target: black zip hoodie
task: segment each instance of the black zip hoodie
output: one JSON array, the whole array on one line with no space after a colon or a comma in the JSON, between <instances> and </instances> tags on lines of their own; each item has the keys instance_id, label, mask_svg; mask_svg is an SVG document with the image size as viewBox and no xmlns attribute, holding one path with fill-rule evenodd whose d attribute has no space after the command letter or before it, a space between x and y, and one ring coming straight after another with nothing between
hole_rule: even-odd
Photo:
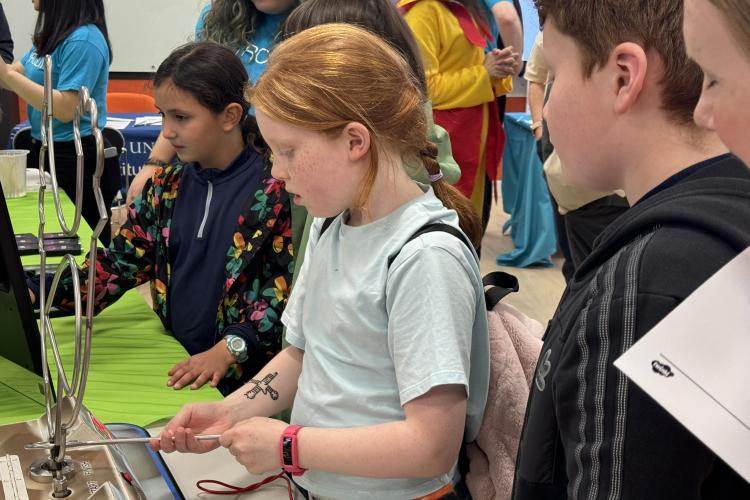
<instances>
[{"instance_id":1,"label":"black zip hoodie","mask_svg":"<svg viewBox=\"0 0 750 500\"><path fill-rule=\"evenodd\" d=\"M263 159L248 145L243 150L225 170L213 169L204 169L194 164L187 164L181 179L179 195L176 200L170 230L170 256L173 273L169 291L169 328L191 356L203 352L215 346L220 338L229 332L243 337L250 353L257 342L257 333L249 322L238 324L231 331L216 332L217 311L224 291L228 250L232 251L232 238L237 226L237 221L253 192L264 169Z\"/></svg>"},{"instance_id":2,"label":"black zip hoodie","mask_svg":"<svg viewBox=\"0 0 750 500\"><path fill-rule=\"evenodd\" d=\"M547 330L528 404L516 468L514 500L564 500L731 499L750 498L750 486L652 399L615 368L612 362L726 263L750 245L750 171L732 155L724 155L681 172L636 204L604 231L570 283ZM713 330L705 335L721 335Z\"/></svg>"}]
</instances>

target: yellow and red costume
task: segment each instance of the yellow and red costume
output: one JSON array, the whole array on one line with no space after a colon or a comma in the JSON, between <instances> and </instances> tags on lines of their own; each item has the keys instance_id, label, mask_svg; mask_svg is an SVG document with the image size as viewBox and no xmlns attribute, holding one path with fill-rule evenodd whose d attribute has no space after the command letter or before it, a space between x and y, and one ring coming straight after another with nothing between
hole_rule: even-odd
<instances>
[{"instance_id":1,"label":"yellow and red costume","mask_svg":"<svg viewBox=\"0 0 750 500\"><path fill-rule=\"evenodd\" d=\"M478 214L482 214L485 185L485 176L494 181L499 178L504 137L495 98L512 91L512 77L492 80L484 65L485 47L494 43L489 27L480 19L475 19L461 3L451 0L401 0L397 3L414 34L422 52L428 86L429 97L432 101L435 122L447 130L450 136L454 157L461 169L461 177L455 187L472 200Z\"/></svg>"}]
</instances>

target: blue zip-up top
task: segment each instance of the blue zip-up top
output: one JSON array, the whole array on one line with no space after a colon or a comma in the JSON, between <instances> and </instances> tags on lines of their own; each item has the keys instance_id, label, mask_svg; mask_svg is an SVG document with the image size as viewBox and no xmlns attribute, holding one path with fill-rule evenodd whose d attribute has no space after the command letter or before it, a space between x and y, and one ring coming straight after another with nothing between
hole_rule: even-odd
<instances>
[{"instance_id":1,"label":"blue zip-up top","mask_svg":"<svg viewBox=\"0 0 750 500\"><path fill-rule=\"evenodd\" d=\"M175 207L170 232L170 258L173 273L169 291L169 320L171 331L191 355L201 353L214 346L226 332L216 332L217 311L225 286L227 256L240 214L265 166L263 160L249 145L242 152L226 170L204 169L192 163L186 165ZM232 333L244 337L250 351L257 342L256 332L251 324L232 325Z\"/></svg>"}]
</instances>

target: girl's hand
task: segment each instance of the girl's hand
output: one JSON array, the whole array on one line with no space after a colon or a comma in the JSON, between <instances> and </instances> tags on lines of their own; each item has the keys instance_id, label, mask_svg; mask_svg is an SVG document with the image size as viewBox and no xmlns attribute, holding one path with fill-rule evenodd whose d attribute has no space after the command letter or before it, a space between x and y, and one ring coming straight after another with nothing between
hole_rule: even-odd
<instances>
[{"instance_id":1,"label":"girl's hand","mask_svg":"<svg viewBox=\"0 0 750 500\"><path fill-rule=\"evenodd\" d=\"M219 443L230 451L237 461L245 467L250 473L260 474L281 469L280 441L284 430L289 424L279 420L261 417L254 417L240 422L222 434Z\"/></svg>"},{"instance_id":2,"label":"girl's hand","mask_svg":"<svg viewBox=\"0 0 750 500\"><path fill-rule=\"evenodd\" d=\"M126 198L126 202L128 206L139 196L141 196L144 188L147 182L154 174L157 168L155 165L145 164L131 181Z\"/></svg>"},{"instance_id":3,"label":"girl's hand","mask_svg":"<svg viewBox=\"0 0 750 500\"><path fill-rule=\"evenodd\" d=\"M188 404L169 422L160 435L160 441L152 441L151 446L154 451L161 450L168 453L175 451L197 453L204 453L219 447L218 441L197 441L193 436L197 434L222 434L234 424L231 413L231 408L223 402L211 402L207 403Z\"/></svg>"},{"instance_id":4,"label":"girl's hand","mask_svg":"<svg viewBox=\"0 0 750 500\"><path fill-rule=\"evenodd\" d=\"M515 52L513 53L514 65L514 73L513 71L514 76L519 76L520 73L523 66L523 63L522 58L520 53Z\"/></svg>"},{"instance_id":5,"label":"girl's hand","mask_svg":"<svg viewBox=\"0 0 750 500\"><path fill-rule=\"evenodd\" d=\"M502 78L501 70L496 52L497 48L485 55L484 62L484 66L489 74L490 78L493 79Z\"/></svg>"},{"instance_id":6,"label":"girl's hand","mask_svg":"<svg viewBox=\"0 0 750 500\"><path fill-rule=\"evenodd\" d=\"M517 54L512 51L512 47L507 47L503 49L494 49L485 55L484 65L492 79L504 78L515 73L517 68L516 64Z\"/></svg>"},{"instance_id":7,"label":"girl's hand","mask_svg":"<svg viewBox=\"0 0 750 500\"><path fill-rule=\"evenodd\" d=\"M224 341L220 340L214 347L202 353L193 356L177 364L168 372L169 378L167 385L179 390L190 383L192 389L198 389L208 381L212 387L216 387L225 374L230 365L235 363L235 359L229 351Z\"/></svg>"}]
</instances>

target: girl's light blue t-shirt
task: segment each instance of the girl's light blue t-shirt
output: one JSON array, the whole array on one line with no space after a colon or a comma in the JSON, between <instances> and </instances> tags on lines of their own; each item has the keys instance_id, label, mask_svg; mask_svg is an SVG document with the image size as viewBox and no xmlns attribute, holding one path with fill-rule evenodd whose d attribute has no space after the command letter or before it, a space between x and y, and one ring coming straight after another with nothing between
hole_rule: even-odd
<instances>
[{"instance_id":1,"label":"girl's light blue t-shirt","mask_svg":"<svg viewBox=\"0 0 750 500\"><path fill-rule=\"evenodd\" d=\"M442 223L458 227L457 213L444 207L431 188L423 187L424 195L409 202L384 217L363 226L351 226L342 222L344 216L337 217L321 237L322 218L314 220L302 268L282 318L289 343L305 352L290 423L326 428L349 428L405 420L404 405L438 386L454 384L465 386L468 398L465 436L469 442L476 438L486 404L489 380L489 344L483 286L477 258L458 237L442 232L431 232L409 242L412 235L427 224ZM375 479L311 470L294 480L317 496L353 499L394 499L417 498L440 489L452 479L447 475L425 478Z\"/></svg>"},{"instance_id":2,"label":"girl's light blue t-shirt","mask_svg":"<svg viewBox=\"0 0 750 500\"><path fill-rule=\"evenodd\" d=\"M52 80L53 88L59 91L80 90L81 86L86 86L97 104L98 114L98 127L104 127L107 119L106 100L110 61L108 46L102 32L94 25L90 24L79 27L57 46L51 54L52 60ZM26 76L37 84L44 85L44 58L37 55L36 48L32 47L21 59ZM53 141L73 141L73 122L64 123L54 118L53 123ZM28 104L27 110L32 129L32 137L40 140L41 111ZM85 115L81 118L80 129L82 137L91 135L91 116Z\"/></svg>"},{"instance_id":3,"label":"girl's light blue t-shirt","mask_svg":"<svg viewBox=\"0 0 750 500\"><path fill-rule=\"evenodd\" d=\"M255 84L262 73L265 69L271 49L276 43L278 38L278 34L281 24L285 17L283 14L271 15L259 13L255 32L253 33L252 38L247 40L247 46L237 51L237 53L245 67L252 84ZM195 40L202 40L201 36L204 26L205 17L212 6L208 5L203 8L198 18L195 29Z\"/></svg>"}]
</instances>

